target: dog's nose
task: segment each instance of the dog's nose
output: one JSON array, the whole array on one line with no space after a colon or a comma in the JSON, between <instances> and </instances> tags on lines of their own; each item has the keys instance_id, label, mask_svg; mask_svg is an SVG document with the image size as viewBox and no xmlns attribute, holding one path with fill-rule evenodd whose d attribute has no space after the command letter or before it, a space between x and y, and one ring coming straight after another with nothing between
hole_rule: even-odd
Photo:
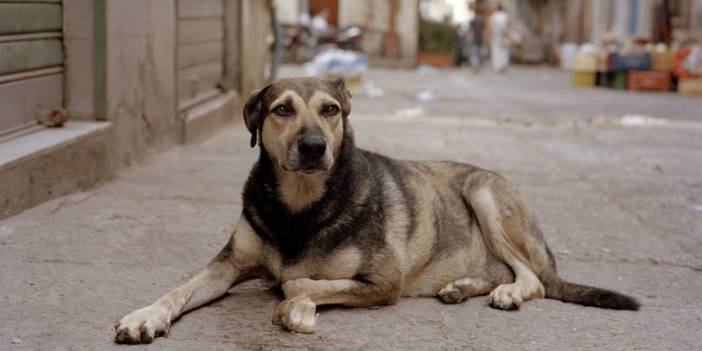
<instances>
[{"instance_id":1,"label":"dog's nose","mask_svg":"<svg viewBox=\"0 0 702 351\"><path fill-rule=\"evenodd\" d=\"M326 144L324 140L321 136L308 136L298 140L298 150L303 157L309 160L314 160L319 158L323 156L326 150Z\"/></svg>"}]
</instances>

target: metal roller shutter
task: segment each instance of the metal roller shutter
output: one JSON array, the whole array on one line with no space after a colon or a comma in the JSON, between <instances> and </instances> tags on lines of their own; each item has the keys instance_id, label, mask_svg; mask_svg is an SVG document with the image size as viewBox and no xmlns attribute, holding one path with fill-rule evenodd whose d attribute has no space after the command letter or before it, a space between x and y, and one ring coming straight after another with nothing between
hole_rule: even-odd
<instances>
[{"instance_id":1,"label":"metal roller shutter","mask_svg":"<svg viewBox=\"0 0 702 351\"><path fill-rule=\"evenodd\" d=\"M177 69L179 110L183 110L217 95L220 91L218 87L223 78L224 73L225 45L224 0L178 0L177 13L178 24L177 41Z\"/></svg>"},{"instance_id":2,"label":"metal roller shutter","mask_svg":"<svg viewBox=\"0 0 702 351\"><path fill-rule=\"evenodd\" d=\"M63 61L62 38L62 5L60 0L50 1L12 1L0 0L0 107L0 136L31 126L36 126L39 115L61 107L63 103Z\"/></svg>"}]
</instances>

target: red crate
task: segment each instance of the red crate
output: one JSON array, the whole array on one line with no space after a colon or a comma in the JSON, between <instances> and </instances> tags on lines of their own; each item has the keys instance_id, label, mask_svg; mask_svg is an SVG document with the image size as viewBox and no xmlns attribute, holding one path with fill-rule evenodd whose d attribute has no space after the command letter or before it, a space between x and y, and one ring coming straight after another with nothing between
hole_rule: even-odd
<instances>
[{"instance_id":1,"label":"red crate","mask_svg":"<svg viewBox=\"0 0 702 351\"><path fill-rule=\"evenodd\" d=\"M670 91L671 83L671 78L669 73L650 71L630 71L628 75L628 90L647 91Z\"/></svg>"}]
</instances>

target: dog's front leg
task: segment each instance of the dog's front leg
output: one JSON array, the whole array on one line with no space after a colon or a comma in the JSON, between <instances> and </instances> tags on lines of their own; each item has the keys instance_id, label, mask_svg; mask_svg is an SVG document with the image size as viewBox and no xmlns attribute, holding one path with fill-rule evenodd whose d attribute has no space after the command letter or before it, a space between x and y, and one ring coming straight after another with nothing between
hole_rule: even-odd
<instances>
[{"instance_id":1,"label":"dog's front leg","mask_svg":"<svg viewBox=\"0 0 702 351\"><path fill-rule=\"evenodd\" d=\"M292 332L310 333L314 331L316 320L316 305L337 304L348 306L370 306L394 304L400 298L400 283L384 279L376 281L368 280L361 281L349 279L331 280L315 280L304 278L285 282L282 286L286 299L277 306L273 316L273 323L284 327Z\"/></svg>"},{"instance_id":2,"label":"dog's front leg","mask_svg":"<svg viewBox=\"0 0 702 351\"><path fill-rule=\"evenodd\" d=\"M152 342L154 338L168 333L171 323L185 312L196 308L221 296L235 284L254 278L253 274L259 266L261 251L261 244L259 239L254 233L243 215L229 242L213 260L203 269L182 286L163 296L151 305L135 311L123 317L116 326L115 342L134 344Z\"/></svg>"}]
</instances>

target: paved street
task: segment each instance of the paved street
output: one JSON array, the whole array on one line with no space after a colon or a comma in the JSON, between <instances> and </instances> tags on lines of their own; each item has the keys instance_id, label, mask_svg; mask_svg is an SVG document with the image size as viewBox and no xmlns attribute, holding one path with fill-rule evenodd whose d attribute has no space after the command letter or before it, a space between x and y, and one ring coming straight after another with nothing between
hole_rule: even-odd
<instances>
[{"instance_id":1,"label":"paved street","mask_svg":"<svg viewBox=\"0 0 702 351\"><path fill-rule=\"evenodd\" d=\"M547 300L529 301L517 313L490 309L484 296L459 305L445 305L434 299L404 299L397 305L375 309L322 308L315 335L290 334L271 324L271 313L279 298L257 280L232 289L228 296L186 315L173 325L170 335L147 346L119 346L112 343L113 323L127 313L152 302L206 264L227 240L241 209L240 192L256 153L242 124L228 128L201 144L178 147L119 173L115 179L89 191L59 198L0 222L0 350L110 350L114 349L185 350L558 350L702 350L702 301L702 99L668 94L646 94L570 88L567 73L541 68L517 68L502 76L486 72L476 75L467 70L420 74L413 71L373 70L367 77L386 94L379 98L357 97L351 117L359 146L403 159L444 159L468 162L500 172L517 185L539 218L546 237L556 257L561 275L569 280L614 289L637 297L643 305L641 312L608 311ZM437 101L423 104L414 96L425 89L434 89ZM285 74L296 74L298 68L287 68Z\"/></svg>"},{"instance_id":2,"label":"paved street","mask_svg":"<svg viewBox=\"0 0 702 351\"><path fill-rule=\"evenodd\" d=\"M361 98L355 111L363 114L394 113L400 108L423 107L430 116L462 116L505 119L511 119L519 121L548 123L559 122L569 122L601 116L620 116L630 114L640 114L680 121L701 121L701 97L683 96L672 93L635 93L610 89L572 88L569 72L547 68L522 66L513 68L506 74L496 74L487 68L477 75L468 69L443 71L421 74L399 73L394 70L372 70L366 79L382 88L386 94L383 98L369 99ZM426 90L433 90L437 96L436 100L423 104L416 100L416 94ZM300 70L290 67L288 73L298 74Z\"/></svg>"}]
</instances>

